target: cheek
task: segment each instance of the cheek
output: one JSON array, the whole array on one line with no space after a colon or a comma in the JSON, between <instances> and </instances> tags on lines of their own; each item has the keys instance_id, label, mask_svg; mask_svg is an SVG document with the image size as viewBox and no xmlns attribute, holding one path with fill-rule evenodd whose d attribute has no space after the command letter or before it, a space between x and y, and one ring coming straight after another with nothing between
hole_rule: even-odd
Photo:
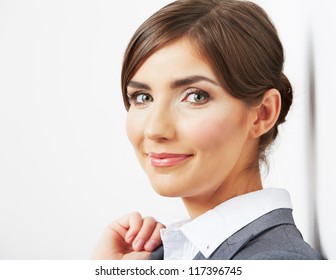
<instances>
[{"instance_id":1,"label":"cheek","mask_svg":"<svg viewBox=\"0 0 336 280\"><path fill-rule=\"evenodd\" d=\"M134 147L136 147L139 142L140 140L141 142L141 137L143 133L143 130L141 124L135 117L132 113L133 112L128 112L126 122L126 132L129 140Z\"/></svg>"},{"instance_id":2,"label":"cheek","mask_svg":"<svg viewBox=\"0 0 336 280\"><path fill-rule=\"evenodd\" d=\"M185 127L185 131L188 136L189 142L193 143L196 148L202 150L210 150L214 148L218 148L220 146L227 145L237 140L237 133L239 129L239 124L233 121L226 118L211 118L213 119L208 119L206 123L200 123L192 124L188 123Z\"/></svg>"}]
</instances>

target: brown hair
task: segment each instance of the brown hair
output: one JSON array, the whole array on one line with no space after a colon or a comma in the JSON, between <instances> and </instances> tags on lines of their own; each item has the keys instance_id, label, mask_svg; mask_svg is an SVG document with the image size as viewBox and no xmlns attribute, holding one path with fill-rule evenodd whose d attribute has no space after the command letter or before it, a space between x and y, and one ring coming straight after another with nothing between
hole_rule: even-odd
<instances>
[{"instance_id":1,"label":"brown hair","mask_svg":"<svg viewBox=\"0 0 336 280\"><path fill-rule=\"evenodd\" d=\"M127 84L135 73L146 59L157 50L169 42L184 37L188 38L195 46L197 51L207 62L211 67L222 85L232 96L241 100L248 106L254 106L261 102L265 92L269 89L274 88L280 92L282 101L280 114L276 123L272 129L260 137L258 156L259 159L265 160L264 152L267 147L276 137L278 133L278 125L284 122L292 102L292 86L283 72L284 55L283 49L276 30L268 16L262 8L251 2L239 0L180 0L167 5L154 14L143 23L134 34L126 50L124 58L121 77L122 89L125 107L128 111L130 105L127 95Z\"/></svg>"}]
</instances>

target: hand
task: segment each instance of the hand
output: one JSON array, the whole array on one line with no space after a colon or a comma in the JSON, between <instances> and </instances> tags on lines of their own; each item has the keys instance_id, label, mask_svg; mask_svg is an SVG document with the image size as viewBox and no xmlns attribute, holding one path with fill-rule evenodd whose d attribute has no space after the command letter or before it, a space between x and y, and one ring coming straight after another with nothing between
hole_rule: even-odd
<instances>
[{"instance_id":1,"label":"hand","mask_svg":"<svg viewBox=\"0 0 336 280\"><path fill-rule=\"evenodd\" d=\"M164 226L151 217L142 218L140 214L136 212L134 212L123 217L109 225L98 242L92 256L92 259L112 259L116 260L133 259L148 259L152 251L161 244L160 229L164 228Z\"/></svg>"}]
</instances>

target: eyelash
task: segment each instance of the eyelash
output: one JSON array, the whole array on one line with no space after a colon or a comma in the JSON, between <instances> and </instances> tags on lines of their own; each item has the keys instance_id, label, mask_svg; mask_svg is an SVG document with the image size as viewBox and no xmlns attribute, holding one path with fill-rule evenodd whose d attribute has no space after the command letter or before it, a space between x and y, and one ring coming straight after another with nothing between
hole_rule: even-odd
<instances>
[{"instance_id":1,"label":"eyelash","mask_svg":"<svg viewBox=\"0 0 336 280\"><path fill-rule=\"evenodd\" d=\"M202 90L195 88L188 88L186 92L186 96L184 97L182 101L187 102L193 106L199 106L205 104L209 101L210 97L208 93ZM193 94L196 94L201 95L205 97L205 100L199 102L195 101L196 102L187 101L188 97L189 97Z\"/></svg>"},{"instance_id":2,"label":"eyelash","mask_svg":"<svg viewBox=\"0 0 336 280\"><path fill-rule=\"evenodd\" d=\"M208 93L202 90L195 88L190 88L186 90L186 92L185 96L182 100L182 102L186 102L191 105L194 106L199 106L204 104L208 102L210 97ZM139 106L144 106L147 102L152 102L153 98L150 94L145 92L139 91L134 91L136 92L129 93L127 94L129 103L132 105ZM195 102L188 101L188 98L194 94L198 94L204 96L205 96L205 100L199 102L195 101ZM139 102L138 103L137 98L142 95L152 98L151 99L151 101L143 102Z\"/></svg>"},{"instance_id":3,"label":"eyelash","mask_svg":"<svg viewBox=\"0 0 336 280\"><path fill-rule=\"evenodd\" d=\"M142 106L147 102L137 102L137 98L141 95L143 95L150 96L152 100L154 98L148 93L140 91L134 91L136 92L129 93L127 94L129 103L132 105L132 104L136 106Z\"/></svg>"}]
</instances>

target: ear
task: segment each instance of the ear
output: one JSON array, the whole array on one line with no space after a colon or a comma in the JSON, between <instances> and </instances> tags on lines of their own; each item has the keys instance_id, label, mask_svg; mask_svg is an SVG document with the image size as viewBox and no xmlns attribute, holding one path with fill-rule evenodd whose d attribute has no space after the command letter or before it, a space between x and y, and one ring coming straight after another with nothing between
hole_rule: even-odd
<instances>
[{"instance_id":1,"label":"ear","mask_svg":"<svg viewBox=\"0 0 336 280\"><path fill-rule=\"evenodd\" d=\"M257 138L266 133L273 127L277 120L279 116L281 107L281 96L279 91L275 89L271 89L266 91L263 98L262 102L256 108L255 120L253 124L251 133L254 138Z\"/></svg>"}]
</instances>

